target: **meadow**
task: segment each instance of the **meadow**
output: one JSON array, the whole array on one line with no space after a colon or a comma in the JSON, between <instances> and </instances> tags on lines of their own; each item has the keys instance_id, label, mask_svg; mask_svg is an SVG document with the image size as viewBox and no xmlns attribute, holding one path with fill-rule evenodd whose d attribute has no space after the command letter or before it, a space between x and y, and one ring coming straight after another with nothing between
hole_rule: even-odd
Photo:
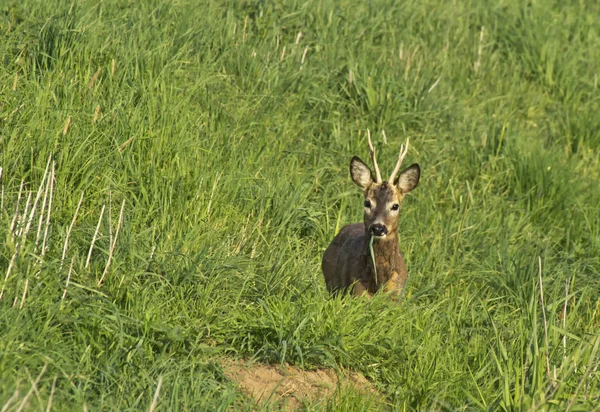
<instances>
[{"instance_id":1,"label":"meadow","mask_svg":"<svg viewBox=\"0 0 600 412\"><path fill-rule=\"evenodd\" d=\"M368 396L350 387L327 399L305 399L302 410L597 410L600 403L600 59L600 3L571 0L498 1L290 0L171 1L83 0L78 2L9 0L0 4L0 405L3 410L267 410L279 407L269 402L258 404L223 373L223 361L232 360L360 372L377 390ZM362 194L349 178L348 165L353 154L368 160L367 129L372 133L384 175L392 170L402 141L411 137L407 163L421 164L421 184L405 199L400 220L400 244L411 276L399 304L380 294L370 300L328 295L320 268L321 254L341 226L362 220Z\"/></svg>"}]
</instances>

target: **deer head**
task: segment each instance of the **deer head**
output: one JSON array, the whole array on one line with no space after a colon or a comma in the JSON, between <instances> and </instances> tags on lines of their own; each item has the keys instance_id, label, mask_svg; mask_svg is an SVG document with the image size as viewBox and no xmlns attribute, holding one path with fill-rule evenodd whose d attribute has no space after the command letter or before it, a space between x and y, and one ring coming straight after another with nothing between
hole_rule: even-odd
<instances>
[{"instance_id":1,"label":"deer head","mask_svg":"<svg viewBox=\"0 0 600 412\"><path fill-rule=\"evenodd\" d=\"M420 168L418 164L413 164L397 175L408 149L409 142L408 138L406 144L401 146L399 157L395 168L387 181L383 181L376 159L376 153L370 138L370 132L367 133L371 156L375 172L375 177L369 167L357 156L353 157L350 164L350 172L352 180L364 191L364 219L365 231L379 241L389 238L396 238L401 205L404 196L417 186L420 176Z\"/></svg>"}]
</instances>

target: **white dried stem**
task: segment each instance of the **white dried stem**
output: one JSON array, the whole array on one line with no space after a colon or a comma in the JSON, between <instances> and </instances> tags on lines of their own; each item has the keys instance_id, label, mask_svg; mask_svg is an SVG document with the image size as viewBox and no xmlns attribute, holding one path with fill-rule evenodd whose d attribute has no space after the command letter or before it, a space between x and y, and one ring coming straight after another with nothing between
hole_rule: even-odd
<instances>
[{"instance_id":1,"label":"white dried stem","mask_svg":"<svg viewBox=\"0 0 600 412\"><path fill-rule=\"evenodd\" d=\"M109 224L109 244L110 246L113 242L112 222L112 192L109 192L109 206L108 210Z\"/></svg>"},{"instance_id":2,"label":"white dried stem","mask_svg":"<svg viewBox=\"0 0 600 412\"><path fill-rule=\"evenodd\" d=\"M563 306L562 317L562 327L565 332L566 332L566 319L567 315L568 295L570 283L569 279L567 279L565 285L565 301ZM563 343L563 359L566 363L566 357L567 359L566 353L567 347L566 349L567 339L566 333L564 333L562 341Z\"/></svg>"},{"instance_id":3,"label":"white dried stem","mask_svg":"<svg viewBox=\"0 0 600 412\"><path fill-rule=\"evenodd\" d=\"M409 145L409 138L407 138L406 143L402 145L401 146L398 160L396 165L388 181L389 181L390 184L394 184L394 180L401 167L403 161L408 151Z\"/></svg>"},{"instance_id":4,"label":"white dried stem","mask_svg":"<svg viewBox=\"0 0 600 412\"><path fill-rule=\"evenodd\" d=\"M31 388L30 389L23 399L18 409L17 408L17 412L21 412L25 407L29 398L34 391L37 391L37 385L46 371L47 370L48 362L46 362L42 370L38 376L32 384Z\"/></svg>"},{"instance_id":5,"label":"white dried stem","mask_svg":"<svg viewBox=\"0 0 600 412\"><path fill-rule=\"evenodd\" d=\"M440 82L442 77L441 74L438 78L428 90L428 94L432 92L435 88Z\"/></svg>"},{"instance_id":6,"label":"white dried stem","mask_svg":"<svg viewBox=\"0 0 600 412\"><path fill-rule=\"evenodd\" d=\"M71 232L76 221L77 216L81 206L84 196L84 192L82 192L80 198L77 208L75 212L71 223L67 231L61 260L61 268L62 268L68 247L69 240Z\"/></svg>"},{"instance_id":7,"label":"white dried stem","mask_svg":"<svg viewBox=\"0 0 600 412\"><path fill-rule=\"evenodd\" d=\"M215 194L218 187L218 183L222 175L219 171L215 176L215 180L213 181L213 185L209 199L209 201L207 207L206 216L209 216L214 197Z\"/></svg>"},{"instance_id":8,"label":"white dried stem","mask_svg":"<svg viewBox=\"0 0 600 412\"><path fill-rule=\"evenodd\" d=\"M44 197L42 203L42 207L39 218L37 232L36 231L35 249L37 250L38 243L41 236L44 219L44 214L45 212L48 199L48 195L50 186L50 179L47 179L46 181L44 193ZM52 174L50 171L50 177L51 178Z\"/></svg>"},{"instance_id":9,"label":"white dried stem","mask_svg":"<svg viewBox=\"0 0 600 412\"><path fill-rule=\"evenodd\" d=\"M23 308L27 293L28 289L29 280L27 278L26 280L22 297L21 302L19 308L20 309L22 309Z\"/></svg>"},{"instance_id":10,"label":"white dried stem","mask_svg":"<svg viewBox=\"0 0 600 412\"><path fill-rule=\"evenodd\" d=\"M15 233L16 235L21 237L22 241L24 239L23 232L24 234L23 225L24 224L27 214L29 213L29 209L31 201L32 192L29 192L23 214L18 217L17 222Z\"/></svg>"},{"instance_id":11,"label":"white dried stem","mask_svg":"<svg viewBox=\"0 0 600 412\"><path fill-rule=\"evenodd\" d=\"M163 377L159 376L157 384L157 387L154 394L153 400L151 406L150 404L149 412L153 412L155 410L158 403L160 392L162 385Z\"/></svg>"},{"instance_id":12,"label":"white dried stem","mask_svg":"<svg viewBox=\"0 0 600 412\"><path fill-rule=\"evenodd\" d=\"M20 201L22 195L22 191L24 184L24 180L22 180L20 186L19 192L15 209L15 212L13 218L11 222L10 229L9 229L11 233L13 233L19 213L19 209Z\"/></svg>"},{"instance_id":13,"label":"white dried stem","mask_svg":"<svg viewBox=\"0 0 600 412\"><path fill-rule=\"evenodd\" d=\"M308 47L309 46L305 47L302 57L301 61L301 65L303 65L305 61L306 56L309 49Z\"/></svg>"},{"instance_id":14,"label":"white dried stem","mask_svg":"<svg viewBox=\"0 0 600 412\"><path fill-rule=\"evenodd\" d=\"M4 405L0 412L7 412L13 402L18 398L19 394L19 390L17 388L11 397L10 397Z\"/></svg>"},{"instance_id":15,"label":"white dried stem","mask_svg":"<svg viewBox=\"0 0 600 412\"><path fill-rule=\"evenodd\" d=\"M122 223L125 204L125 199L124 199L121 206L119 218L115 234L114 240L110 246L108 260L102 275L98 283L98 287L102 284L111 264L113 255L116 245L118 238L119 233Z\"/></svg>"},{"instance_id":16,"label":"white dried stem","mask_svg":"<svg viewBox=\"0 0 600 412\"><path fill-rule=\"evenodd\" d=\"M367 129L367 134L369 147L372 160L376 175L377 183L382 183L382 179L379 167L378 166L376 159L376 151L372 143L371 138L370 131L371 130Z\"/></svg>"},{"instance_id":17,"label":"white dried stem","mask_svg":"<svg viewBox=\"0 0 600 412\"><path fill-rule=\"evenodd\" d=\"M61 298L61 308L63 307L64 299L66 298L68 287L69 285L72 272L75 258L73 255L69 270L65 286L62 297Z\"/></svg>"},{"instance_id":18,"label":"white dried stem","mask_svg":"<svg viewBox=\"0 0 600 412\"><path fill-rule=\"evenodd\" d=\"M541 258L542 257L538 256L538 265L539 271L538 269L540 292L540 298L542 310L544 327L544 337L546 350L545 354L546 362L546 367L548 378L552 379L550 370L549 355L549 351L547 331L547 322L544 301L543 287L542 274L542 265Z\"/></svg>"},{"instance_id":19,"label":"white dried stem","mask_svg":"<svg viewBox=\"0 0 600 412\"><path fill-rule=\"evenodd\" d=\"M46 412L50 412L52 408L53 397L54 395L56 384L56 383L58 376L55 376L52 384L51 391L48 402L46 410Z\"/></svg>"},{"instance_id":20,"label":"white dried stem","mask_svg":"<svg viewBox=\"0 0 600 412\"><path fill-rule=\"evenodd\" d=\"M37 387L37 385L33 385L34 380L33 379L27 367L24 368L24 369L28 379L31 384L32 382L32 387L37 398L39 406L40 404L41 406L42 402L41 395Z\"/></svg>"},{"instance_id":21,"label":"white dried stem","mask_svg":"<svg viewBox=\"0 0 600 412\"><path fill-rule=\"evenodd\" d=\"M89 266L94 246L101 224L103 216L105 209L105 205L103 205L101 211L96 229L92 239L88 254L85 265L86 270Z\"/></svg>"},{"instance_id":22,"label":"white dried stem","mask_svg":"<svg viewBox=\"0 0 600 412\"><path fill-rule=\"evenodd\" d=\"M474 69L476 73L478 73L481 65L482 50L483 46L484 30L484 26L481 27L481 28L479 40L477 61L475 62Z\"/></svg>"},{"instance_id":23,"label":"white dried stem","mask_svg":"<svg viewBox=\"0 0 600 412\"><path fill-rule=\"evenodd\" d=\"M286 51L286 46L284 45L282 52L280 56L280 61L283 61L285 57Z\"/></svg>"},{"instance_id":24,"label":"white dried stem","mask_svg":"<svg viewBox=\"0 0 600 412\"><path fill-rule=\"evenodd\" d=\"M44 232L44 237L43 239L41 255L44 256L46 252L47 248L47 240L50 223L51 210L52 210L53 191L55 178L55 164L53 160L52 165L52 170L50 179L49 183L50 185L50 189L48 205L48 210L46 218L46 224Z\"/></svg>"},{"instance_id":25,"label":"white dried stem","mask_svg":"<svg viewBox=\"0 0 600 412\"><path fill-rule=\"evenodd\" d=\"M50 165L51 157L49 157L42 180L38 188L32 209L29 215L23 238L25 239L31 227L32 222L33 222L38 203L44 190L44 185L46 181Z\"/></svg>"},{"instance_id":26,"label":"white dried stem","mask_svg":"<svg viewBox=\"0 0 600 412\"><path fill-rule=\"evenodd\" d=\"M6 284L11 273L12 269L14 266L18 252L18 250L16 250L13 254L9 263L2 287L0 291L0 301L3 297L4 293Z\"/></svg>"}]
</instances>

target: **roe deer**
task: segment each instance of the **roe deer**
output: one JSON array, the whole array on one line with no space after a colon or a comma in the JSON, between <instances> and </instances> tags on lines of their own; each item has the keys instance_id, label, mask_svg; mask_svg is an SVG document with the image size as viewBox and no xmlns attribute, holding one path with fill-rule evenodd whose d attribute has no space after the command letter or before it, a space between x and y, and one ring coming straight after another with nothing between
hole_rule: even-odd
<instances>
[{"instance_id":1,"label":"roe deer","mask_svg":"<svg viewBox=\"0 0 600 412\"><path fill-rule=\"evenodd\" d=\"M364 191L364 223L358 223L345 226L335 237L325 252L322 261L322 268L328 291L334 293L352 288L352 293L357 296L365 294L371 295L381 289L389 292L393 297L398 297L407 279L408 275L404 259L398 244L398 223L401 203L405 195L417 186L420 176L420 168L418 164L413 164L403 171L396 177L408 150L409 139L401 148L397 164L389 179L383 182L376 160L376 154L368 132L368 142L376 176L374 177L368 166L355 155L350 162L350 173L352 181ZM370 252L371 237L373 237L373 258Z\"/></svg>"}]
</instances>

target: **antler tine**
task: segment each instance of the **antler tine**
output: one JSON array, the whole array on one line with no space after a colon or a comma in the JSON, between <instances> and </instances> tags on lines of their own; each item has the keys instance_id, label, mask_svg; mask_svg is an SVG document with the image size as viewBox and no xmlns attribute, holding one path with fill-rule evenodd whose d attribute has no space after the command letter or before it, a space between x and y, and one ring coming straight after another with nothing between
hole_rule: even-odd
<instances>
[{"instance_id":1,"label":"antler tine","mask_svg":"<svg viewBox=\"0 0 600 412\"><path fill-rule=\"evenodd\" d=\"M407 153L409 145L409 138L407 138L406 143L406 144L401 145L398 161L389 179L389 183L393 184L397 173L399 172L401 165Z\"/></svg>"},{"instance_id":2,"label":"antler tine","mask_svg":"<svg viewBox=\"0 0 600 412\"><path fill-rule=\"evenodd\" d=\"M382 183L382 179L381 175L376 159L376 152L371 140L370 131L368 128L367 133L369 147L376 175L377 183Z\"/></svg>"}]
</instances>

